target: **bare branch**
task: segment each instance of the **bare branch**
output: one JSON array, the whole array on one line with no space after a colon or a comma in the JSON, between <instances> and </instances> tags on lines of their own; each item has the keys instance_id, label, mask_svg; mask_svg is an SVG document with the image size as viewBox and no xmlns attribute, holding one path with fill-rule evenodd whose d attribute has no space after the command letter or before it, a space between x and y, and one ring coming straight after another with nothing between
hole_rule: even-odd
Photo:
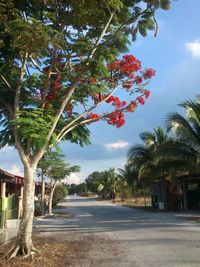
<instances>
[{"instance_id":1,"label":"bare branch","mask_svg":"<svg viewBox=\"0 0 200 267\"><path fill-rule=\"evenodd\" d=\"M11 86L5 77L1 74L0 73L0 77L10 90L15 91Z\"/></svg>"},{"instance_id":2,"label":"bare branch","mask_svg":"<svg viewBox=\"0 0 200 267\"><path fill-rule=\"evenodd\" d=\"M14 108L14 116L17 116L17 112L19 111L20 105L20 97L21 93L22 83L24 76L28 59L28 53L24 53L26 54L24 55L21 68L18 82L15 93ZM28 166L29 164L28 158L23 147L21 143L21 140L19 134L18 126L16 125L12 128L14 128L14 132L15 144L17 148L21 159L25 166Z\"/></svg>"},{"instance_id":3,"label":"bare branch","mask_svg":"<svg viewBox=\"0 0 200 267\"><path fill-rule=\"evenodd\" d=\"M82 125L96 121L101 120L104 118L106 118L110 116L113 112L116 112L114 111L111 112L101 116L98 118L96 118L86 119L73 125L72 123L70 128L66 127L63 128L63 129L65 128L65 131L62 130L62 133L60 132L57 138L59 143L66 134L74 129L79 126ZM118 110L117 111L117 112L121 112L126 110L130 104ZM137 99L135 101L136 103L139 102ZM145 96L145 94L140 95L143 96ZM107 100L109 98L108 96ZM69 126L68 124L67 126Z\"/></svg>"},{"instance_id":4,"label":"bare branch","mask_svg":"<svg viewBox=\"0 0 200 267\"><path fill-rule=\"evenodd\" d=\"M65 135L65 131L69 128L77 121L86 115L90 112L95 109L100 105L106 101L121 85L119 85L113 89L108 95L108 96L100 101L96 104L92 106L79 115L79 116L70 123L64 127L63 128L60 132L57 137L59 141L60 140L61 140L64 135Z\"/></svg>"},{"instance_id":5,"label":"bare branch","mask_svg":"<svg viewBox=\"0 0 200 267\"><path fill-rule=\"evenodd\" d=\"M37 69L39 72L44 73L42 69L41 69L37 63L33 58L34 57L30 56L28 57L30 58L32 63L36 70Z\"/></svg>"},{"instance_id":6,"label":"bare branch","mask_svg":"<svg viewBox=\"0 0 200 267\"><path fill-rule=\"evenodd\" d=\"M25 151L21 143L21 138L20 140L19 132L17 126L14 126L14 133L15 141L15 145L18 151L20 157L22 161L25 166L29 166L29 159L25 152Z\"/></svg>"},{"instance_id":7,"label":"bare branch","mask_svg":"<svg viewBox=\"0 0 200 267\"><path fill-rule=\"evenodd\" d=\"M93 58L94 54L96 51L103 38L104 37L109 26L111 22L116 11L114 11L116 10L112 11L108 20L108 21L104 27L100 35L93 48L88 57L89 59Z\"/></svg>"},{"instance_id":8,"label":"bare branch","mask_svg":"<svg viewBox=\"0 0 200 267\"><path fill-rule=\"evenodd\" d=\"M44 152L46 148L46 146L49 142L52 135L63 112L68 102L76 87L78 83L82 76L80 78L68 88L68 92L65 97L61 105L56 114L53 122L51 126L51 128L47 136L46 140L46 144L44 144L43 148L42 148L36 152L32 158L31 157L31 162L34 163L38 161L42 157Z\"/></svg>"},{"instance_id":9,"label":"bare branch","mask_svg":"<svg viewBox=\"0 0 200 267\"><path fill-rule=\"evenodd\" d=\"M129 17L124 23L120 25L116 31L115 31L113 35L108 38L105 42L101 43L101 45L103 45L109 42L122 30L125 25L128 25L126 24L130 22L129 21L133 19L133 17ZM146 13L147 12L149 8L146 9L137 15L135 17L135 21L142 15Z\"/></svg>"},{"instance_id":10,"label":"bare branch","mask_svg":"<svg viewBox=\"0 0 200 267\"><path fill-rule=\"evenodd\" d=\"M22 66L21 67L19 79L16 90L14 103L14 112L16 117L16 113L19 111L20 101L20 97L21 93L22 83L24 76L27 63L28 57L28 53L25 53L22 63Z\"/></svg>"},{"instance_id":11,"label":"bare branch","mask_svg":"<svg viewBox=\"0 0 200 267\"><path fill-rule=\"evenodd\" d=\"M47 95L47 94L49 87L49 83L52 72L53 66L54 66L54 62L56 54L56 50L54 49L52 60L51 64L47 73L47 75L44 87L42 101L42 108L44 108Z\"/></svg>"}]
</instances>

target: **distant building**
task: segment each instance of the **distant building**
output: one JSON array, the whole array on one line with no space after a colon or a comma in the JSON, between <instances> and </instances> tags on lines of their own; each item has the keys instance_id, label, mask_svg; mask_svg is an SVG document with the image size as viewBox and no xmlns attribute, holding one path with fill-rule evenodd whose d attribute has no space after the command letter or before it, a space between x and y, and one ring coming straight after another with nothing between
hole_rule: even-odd
<instances>
[{"instance_id":1,"label":"distant building","mask_svg":"<svg viewBox=\"0 0 200 267\"><path fill-rule=\"evenodd\" d=\"M200 174L191 176L187 175L179 175L176 179L170 180L165 180L159 179L153 182L152 187L152 207L162 210L169 211L173 211L188 210L193 209L200 210Z\"/></svg>"}]
</instances>

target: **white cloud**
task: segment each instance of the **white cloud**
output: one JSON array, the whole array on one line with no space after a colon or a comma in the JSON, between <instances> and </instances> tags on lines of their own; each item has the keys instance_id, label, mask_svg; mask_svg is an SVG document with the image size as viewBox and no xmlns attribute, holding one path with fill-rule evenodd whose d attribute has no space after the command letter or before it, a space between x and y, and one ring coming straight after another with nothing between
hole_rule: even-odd
<instances>
[{"instance_id":1,"label":"white cloud","mask_svg":"<svg viewBox=\"0 0 200 267\"><path fill-rule=\"evenodd\" d=\"M109 150L121 149L127 147L129 143L125 141L121 140L116 141L118 142L110 143L106 144L105 147Z\"/></svg>"},{"instance_id":2,"label":"white cloud","mask_svg":"<svg viewBox=\"0 0 200 267\"><path fill-rule=\"evenodd\" d=\"M191 53L193 57L198 58L200 58L200 39L199 39L195 40L196 41L186 43L186 50L190 52Z\"/></svg>"},{"instance_id":3,"label":"white cloud","mask_svg":"<svg viewBox=\"0 0 200 267\"><path fill-rule=\"evenodd\" d=\"M23 178L24 175L22 171L21 172L20 167L15 164L14 164L12 165L11 166L11 167L6 169L6 171L7 171L12 174L15 175L22 176Z\"/></svg>"},{"instance_id":4,"label":"white cloud","mask_svg":"<svg viewBox=\"0 0 200 267\"><path fill-rule=\"evenodd\" d=\"M72 183L77 184L78 184L82 181L81 180L77 175L76 173L71 173L70 175L66 180L67 183L70 184L74 184Z\"/></svg>"}]
</instances>

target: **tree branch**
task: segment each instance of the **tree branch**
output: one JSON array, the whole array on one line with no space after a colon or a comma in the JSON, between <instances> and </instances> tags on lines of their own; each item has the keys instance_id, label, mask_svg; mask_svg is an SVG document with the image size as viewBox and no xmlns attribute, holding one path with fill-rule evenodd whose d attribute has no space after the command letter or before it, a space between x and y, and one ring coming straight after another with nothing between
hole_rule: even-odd
<instances>
[{"instance_id":1,"label":"tree branch","mask_svg":"<svg viewBox=\"0 0 200 267\"><path fill-rule=\"evenodd\" d=\"M129 17L124 23L120 25L118 29L115 31L113 35L108 38L109 39L104 42L100 44L103 45L111 41L122 29L129 21L133 19L133 17ZM137 15L135 17L135 21L143 14L147 12L149 8L146 9Z\"/></svg>"},{"instance_id":2,"label":"tree branch","mask_svg":"<svg viewBox=\"0 0 200 267\"><path fill-rule=\"evenodd\" d=\"M76 87L78 83L82 76L77 80L77 81L68 88L68 92L63 101L55 116L55 117L48 134L46 138L46 144L44 144L43 148L42 148L36 152L35 153L33 157L32 155L31 162L33 163L37 163L43 155L44 152L46 148L46 146L49 142L53 133L62 114L68 102Z\"/></svg>"},{"instance_id":3,"label":"tree branch","mask_svg":"<svg viewBox=\"0 0 200 267\"><path fill-rule=\"evenodd\" d=\"M15 91L11 86L5 77L1 74L0 73L0 77L6 85L10 90Z\"/></svg>"},{"instance_id":4,"label":"tree branch","mask_svg":"<svg viewBox=\"0 0 200 267\"><path fill-rule=\"evenodd\" d=\"M64 127L65 129L65 131L59 133L58 137L58 141L62 141L61 140L66 134L74 129L79 126L82 125L92 122L100 120L104 118L106 118L110 116L113 112L116 112L114 111L111 112L106 114L107 115L100 116L100 118L98 118L86 119L82 121L77 123L74 126L71 122L71 126L70 128L66 127ZM119 112L125 111L130 104L116 111ZM142 94L141 97L146 95L144 94ZM135 100L136 103L140 101L136 100ZM109 98L108 96L107 100ZM67 126L69 126L68 124Z\"/></svg>"},{"instance_id":5,"label":"tree branch","mask_svg":"<svg viewBox=\"0 0 200 267\"><path fill-rule=\"evenodd\" d=\"M26 52L23 59L21 68L20 73L18 84L15 93L16 91L15 95L14 106L14 113L16 117L16 113L19 111L20 103L20 97L22 85L22 83L24 76L27 63L28 57L28 53Z\"/></svg>"},{"instance_id":6,"label":"tree branch","mask_svg":"<svg viewBox=\"0 0 200 267\"><path fill-rule=\"evenodd\" d=\"M42 101L42 108L44 108L47 95L47 92L49 88L49 83L52 72L53 67L56 53L56 50L54 49L52 60L51 64L48 71L44 87Z\"/></svg>"},{"instance_id":7,"label":"tree branch","mask_svg":"<svg viewBox=\"0 0 200 267\"><path fill-rule=\"evenodd\" d=\"M4 106L5 106L7 110L10 114L13 119L14 117L14 113L11 106L1 97L0 98L0 102L2 102Z\"/></svg>"},{"instance_id":8,"label":"tree branch","mask_svg":"<svg viewBox=\"0 0 200 267\"><path fill-rule=\"evenodd\" d=\"M59 141L63 138L63 133L65 136L65 131L73 125L73 124L84 116L88 114L90 112L95 109L100 105L106 101L121 85L119 85L113 89L108 95L106 98L101 100L101 101L94 105L89 108L82 113L75 119L67 125L64 127L63 128L60 132L57 137Z\"/></svg>"},{"instance_id":9,"label":"tree branch","mask_svg":"<svg viewBox=\"0 0 200 267\"><path fill-rule=\"evenodd\" d=\"M22 84L28 59L28 53L25 53L22 63L21 69L20 71L19 80L16 89L14 104L14 116L16 117L20 107L20 99ZM14 127L14 130L15 144L18 150L19 154L20 157L25 166L29 165L28 158L21 143L18 127L16 124Z\"/></svg>"},{"instance_id":10,"label":"tree branch","mask_svg":"<svg viewBox=\"0 0 200 267\"><path fill-rule=\"evenodd\" d=\"M17 126L14 126L14 133L15 141L15 145L18 151L20 157L22 161L25 166L29 166L29 160L21 143L20 137L19 136L19 132Z\"/></svg>"},{"instance_id":11,"label":"tree branch","mask_svg":"<svg viewBox=\"0 0 200 267\"><path fill-rule=\"evenodd\" d=\"M88 57L89 59L93 58L93 56L102 40L111 22L116 11L114 11L116 10L112 11L107 23L106 24L103 29L100 35L93 48Z\"/></svg>"},{"instance_id":12,"label":"tree branch","mask_svg":"<svg viewBox=\"0 0 200 267\"><path fill-rule=\"evenodd\" d=\"M44 74L44 72L39 66L33 58L32 56L28 57L30 58L32 63L35 68L36 69L43 74Z\"/></svg>"}]
</instances>

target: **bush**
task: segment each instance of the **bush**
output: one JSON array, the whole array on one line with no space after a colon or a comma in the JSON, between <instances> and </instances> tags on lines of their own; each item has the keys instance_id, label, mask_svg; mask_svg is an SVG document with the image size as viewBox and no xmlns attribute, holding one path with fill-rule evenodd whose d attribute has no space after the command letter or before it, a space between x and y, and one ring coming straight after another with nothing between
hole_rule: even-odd
<instances>
[{"instance_id":1,"label":"bush","mask_svg":"<svg viewBox=\"0 0 200 267\"><path fill-rule=\"evenodd\" d=\"M65 198L68 194L68 190L66 186L67 185L60 184L58 185L57 185L54 191L53 197L53 201L52 204L54 208L57 204L59 202Z\"/></svg>"}]
</instances>

